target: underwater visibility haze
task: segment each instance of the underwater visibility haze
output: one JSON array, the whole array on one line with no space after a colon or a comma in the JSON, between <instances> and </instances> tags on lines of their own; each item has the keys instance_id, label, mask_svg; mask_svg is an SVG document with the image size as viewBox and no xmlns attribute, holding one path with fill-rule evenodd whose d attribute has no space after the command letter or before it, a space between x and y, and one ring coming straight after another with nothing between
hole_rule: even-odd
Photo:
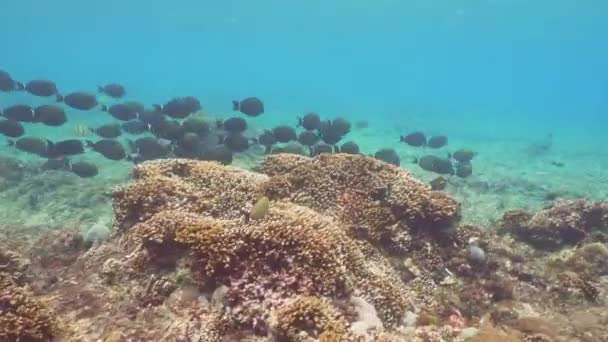
<instances>
[{"instance_id":1,"label":"underwater visibility haze","mask_svg":"<svg viewBox=\"0 0 608 342\"><path fill-rule=\"evenodd\" d=\"M140 1L19 0L0 4L0 341L604 341L608 339L608 153L608 1L439 0L263 1Z\"/></svg>"}]
</instances>

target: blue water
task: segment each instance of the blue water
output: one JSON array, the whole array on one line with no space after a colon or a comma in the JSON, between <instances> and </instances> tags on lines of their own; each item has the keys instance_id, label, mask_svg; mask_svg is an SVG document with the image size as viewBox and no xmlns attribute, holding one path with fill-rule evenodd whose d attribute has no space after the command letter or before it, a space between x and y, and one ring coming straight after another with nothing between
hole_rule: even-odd
<instances>
[{"instance_id":1,"label":"blue water","mask_svg":"<svg viewBox=\"0 0 608 342\"><path fill-rule=\"evenodd\" d=\"M210 112L229 112L231 100L253 95L263 98L269 111L290 118L307 111L375 120L410 128L407 121L413 115L419 119L429 116L424 129L443 130L459 126L448 133L490 138L517 137L552 132L561 137L589 142L602 137L608 123L608 19L608 2L599 0L575 1L525 1L519 0L469 1L268 1L141 1L22 0L2 3L0 34L3 48L0 65L18 79L48 78L56 81L63 93L76 90L94 90L98 84L114 81L125 84L131 98L157 104L179 95L197 95Z\"/></svg>"}]
</instances>

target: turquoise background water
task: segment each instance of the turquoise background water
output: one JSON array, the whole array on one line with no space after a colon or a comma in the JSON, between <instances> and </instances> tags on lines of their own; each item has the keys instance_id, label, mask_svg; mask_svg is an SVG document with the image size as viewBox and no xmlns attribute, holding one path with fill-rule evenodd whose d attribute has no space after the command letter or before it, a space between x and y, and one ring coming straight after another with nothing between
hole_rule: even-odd
<instances>
[{"instance_id":1,"label":"turquoise background water","mask_svg":"<svg viewBox=\"0 0 608 342\"><path fill-rule=\"evenodd\" d=\"M523 124L534 125L528 133L544 134L549 131L588 138L590 133L602 133L607 125L608 99L608 3L598 0L576 1L521 1L517 0L473 1L124 1L55 1L24 0L4 3L0 23L3 48L2 65L18 79L48 78L56 81L63 92L94 88L98 84L111 81L123 82L131 96L149 102L160 102L179 95L192 94L199 96L210 111L229 110L230 100L251 95L263 97L270 111L293 113L312 110L345 113L352 116L396 121L407 126L403 114L430 115L439 122L427 125L441 127L442 116L451 121L455 117L461 118L462 126L456 133L484 134L484 125L493 128L486 136L520 134Z\"/></svg>"},{"instance_id":2,"label":"turquoise background water","mask_svg":"<svg viewBox=\"0 0 608 342\"><path fill-rule=\"evenodd\" d=\"M207 112L225 117L232 114L230 101L256 95L264 100L267 113L249 122L257 130L279 124L295 124L296 117L313 110L328 118L340 115L353 121L366 120L371 124L368 130L355 130L346 138L355 140L368 155L384 147L396 148L405 167L426 183L438 175L423 171L410 161L427 153L442 155L464 146L476 150L473 176L464 180L452 177L447 188L464 206L464 220L485 224L500 217L505 210L520 208L537 209L545 205L549 194L567 198L587 197L598 200L608 197L608 45L608 2L601 0L569 1L478 0L272 1L185 1L144 1L22 0L2 3L0 14L0 66L21 82L41 77L56 81L61 93L96 90L97 85L116 81L126 86L129 100L139 100L149 105L188 95L198 96ZM131 163L110 161L91 151L75 158L94 162L101 169L97 178L69 180L78 191L96 193L111 191L111 186L124 182ZM114 121L106 112L68 110L69 122L59 129L26 123L27 134L56 139L74 137L74 125L83 124L93 126ZM71 218L111 216L109 202L85 215L61 192L49 192L45 209L38 209L35 224L65 211L59 223ZM450 145L436 152L398 144L398 135L421 129L428 134L448 134ZM0 205L9 209L1 219L31 220L31 212L22 209L29 197L18 186ZM17 103L36 105L50 101L22 93L0 94L0 108ZM530 147L552 133L554 142L547 153L530 153ZM0 153L41 162L40 158L3 146ZM237 166L252 166L250 157L236 159ZM75 191L69 186L62 188L67 195Z\"/></svg>"}]
</instances>

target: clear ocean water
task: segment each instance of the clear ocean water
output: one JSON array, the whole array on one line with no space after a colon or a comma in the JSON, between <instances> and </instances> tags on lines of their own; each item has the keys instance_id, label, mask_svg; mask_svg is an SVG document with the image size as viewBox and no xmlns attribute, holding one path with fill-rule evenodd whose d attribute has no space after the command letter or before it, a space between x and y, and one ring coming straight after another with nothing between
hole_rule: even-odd
<instances>
[{"instance_id":1,"label":"clear ocean water","mask_svg":"<svg viewBox=\"0 0 608 342\"><path fill-rule=\"evenodd\" d=\"M222 117L232 116L231 100L257 96L265 101L266 114L250 120L250 126L260 129L280 124L295 125L297 117L313 110L328 118L342 116L354 122L366 120L371 125L366 132L353 132L349 138L358 142L364 152L372 154L381 147L397 148L403 164L427 182L433 177L407 162L425 153L398 143L399 136L418 129L428 134L447 134L452 150L463 146L478 151L476 181L491 183L505 179L563 192L564 196L587 196L600 199L607 194L606 186L608 107L608 21L604 20L608 9L606 1L523 1L519 0L457 1L253 1L104 1L100 2L23 0L3 3L0 15L0 35L3 47L0 66L21 82L42 77L56 82L60 92L94 91L99 84L118 82L127 87L127 100L137 100L149 105L165 102L177 96L193 95L200 99L206 112ZM93 126L113 121L104 112L71 112L68 124L61 128L31 127L28 133L56 138L73 136L74 125L83 124ZM22 93L1 93L0 108L19 103L41 104L45 101ZM525 152L552 134L550 154L539 156ZM513 187L517 200L507 207L524 205L528 195ZM32 159L6 147L2 153ZM565 165L561 168L550 166L556 161Z\"/></svg>"}]
</instances>

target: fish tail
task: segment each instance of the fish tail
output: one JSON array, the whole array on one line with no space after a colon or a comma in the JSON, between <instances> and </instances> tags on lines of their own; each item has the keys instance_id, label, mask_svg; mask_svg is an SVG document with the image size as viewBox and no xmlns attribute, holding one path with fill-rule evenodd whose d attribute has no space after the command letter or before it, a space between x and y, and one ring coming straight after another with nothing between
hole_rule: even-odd
<instances>
[{"instance_id":1,"label":"fish tail","mask_svg":"<svg viewBox=\"0 0 608 342\"><path fill-rule=\"evenodd\" d=\"M14 146L15 146L15 142L12 140L7 140L7 146L11 147Z\"/></svg>"},{"instance_id":2,"label":"fish tail","mask_svg":"<svg viewBox=\"0 0 608 342\"><path fill-rule=\"evenodd\" d=\"M23 83L19 82L15 82L15 88L16 90L21 91L25 89L25 87Z\"/></svg>"},{"instance_id":3,"label":"fish tail","mask_svg":"<svg viewBox=\"0 0 608 342\"><path fill-rule=\"evenodd\" d=\"M108 107L105 105L101 105L100 110L106 112L108 111Z\"/></svg>"},{"instance_id":4,"label":"fish tail","mask_svg":"<svg viewBox=\"0 0 608 342\"><path fill-rule=\"evenodd\" d=\"M155 111L160 112L162 112L163 107L161 106L163 105L153 104L152 107L153 107Z\"/></svg>"},{"instance_id":5,"label":"fish tail","mask_svg":"<svg viewBox=\"0 0 608 342\"><path fill-rule=\"evenodd\" d=\"M89 140L85 140L85 142L86 146L90 148L94 147L95 143L93 141Z\"/></svg>"},{"instance_id":6,"label":"fish tail","mask_svg":"<svg viewBox=\"0 0 608 342\"><path fill-rule=\"evenodd\" d=\"M104 91L104 87L102 86L97 86L98 93L103 93Z\"/></svg>"},{"instance_id":7,"label":"fish tail","mask_svg":"<svg viewBox=\"0 0 608 342\"><path fill-rule=\"evenodd\" d=\"M402 142L405 142L405 137L404 136L400 136L400 140L398 141Z\"/></svg>"},{"instance_id":8,"label":"fish tail","mask_svg":"<svg viewBox=\"0 0 608 342\"><path fill-rule=\"evenodd\" d=\"M233 106L233 110L236 111L238 111L240 106L239 103L239 101L233 100L232 102Z\"/></svg>"},{"instance_id":9,"label":"fish tail","mask_svg":"<svg viewBox=\"0 0 608 342\"><path fill-rule=\"evenodd\" d=\"M298 127L302 127L303 123L303 118L301 117L299 117L297 118L298 122L296 126Z\"/></svg>"},{"instance_id":10,"label":"fish tail","mask_svg":"<svg viewBox=\"0 0 608 342\"><path fill-rule=\"evenodd\" d=\"M56 102L63 102L64 99L63 95L59 94L56 94Z\"/></svg>"}]
</instances>

